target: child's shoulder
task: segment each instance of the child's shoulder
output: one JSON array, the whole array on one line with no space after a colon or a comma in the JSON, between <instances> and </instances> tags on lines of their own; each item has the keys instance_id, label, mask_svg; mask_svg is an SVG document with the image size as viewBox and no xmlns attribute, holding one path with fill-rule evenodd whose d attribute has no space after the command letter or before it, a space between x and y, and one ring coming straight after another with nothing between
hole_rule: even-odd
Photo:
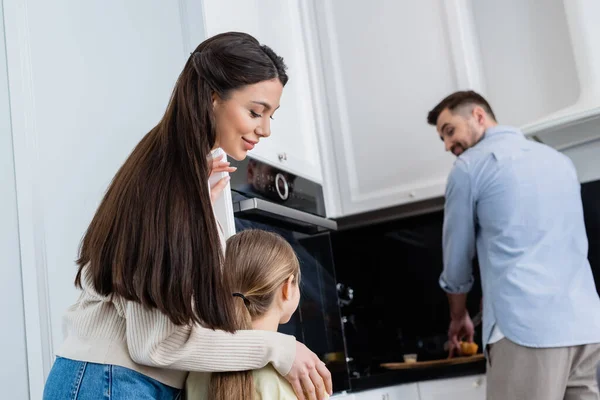
<instances>
[{"instance_id":1,"label":"child's shoulder","mask_svg":"<svg viewBox=\"0 0 600 400\"><path fill-rule=\"evenodd\" d=\"M257 400L268 399L291 400L296 400L297 398L292 387L287 380L280 375L272 366L271 364L267 364L267 366L257 370L253 370L253 378L255 386L256 398Z\"/></svg>"}]
</instances>

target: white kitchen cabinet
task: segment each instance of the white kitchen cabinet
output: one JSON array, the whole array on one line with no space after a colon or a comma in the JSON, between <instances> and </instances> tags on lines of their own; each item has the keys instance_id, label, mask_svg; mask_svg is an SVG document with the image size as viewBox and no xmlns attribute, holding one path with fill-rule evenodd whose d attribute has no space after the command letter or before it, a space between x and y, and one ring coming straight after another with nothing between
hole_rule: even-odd
<instances>
[{"instance_id":1,"label":"white kitchen cabinet","mask_svg":"<svg viewBox=\"0 0 600 400\"><path fill-rule=\"evenodd\" d=\"M332 210L331 217L344 216L384 208L443 195L446 179L454 158L446 153L435 129L426 123L427 112L440 100L449 93L477 81L477 77L466 74L460 62L455 62L448 37L445 2L430 0L414 2L368 2L356 0L312 0L320 41L321 57L331 134L323 140L324 159L332 160L336 170L324 184L330 186L339 185L340 209Z\"/></svg>"},{"instance_id":2,"label":"white kitchen cabinet","mask_svg":"<svg viewBox=\"0 0 600 400\"><path fill-rule=\"evenodd\" d=\"M420 400L485 400L486 396L486 384L485 375L472 376L457 378L426 381L418 382L418 387L420 396Z\"/></svg>"},{"instance_id":3,"label":"white kitchen cabinet","mask_svg":"<svg viewBox=\"0 0 600 400\"><path fill-rule=\"evenodd\" d=\"M309 47L316 45L305 40L307 26L304 20L304 0L203 0L207 36L229 31L240 31L250 34L273 49L276 53L283 57L288 68L289 80L283 92L280 109L276 111L271 126L272 135L260 143L250 154L254 157L296 174L318 182L322 181L320 157L317 142L317 123L314 96L311 86Z\"/></svg>"},{"instance_id":4,"label":"white kitchen cabinet","mask_svg":"<svg viewBox=\"0 0 600 400\"><path fill-rule=\"evenodd\" d=\"M542 134L545 130L600 114L600 27L597 22L600 17L600 3L594 0L549 0L545 2L543 16L539 12L537 0L509 0L501 2L480 2L469 0L460 0L464 5L466 20L470 19L474 28L472 32L478 39L480 45L474 53L472 67L485 77L485 93L500 119L506 123L521 126L524 132ZM506 30L489 29L490 18L505 21Z\"/></svg>"},{"instance_id":5,"label":"white kitchen cabinet","mask_svg":"<svg viewBox=\"0 0 600 400\"><path fill-rule=\"evenodd\" d=\"M328 196L340 197L330 216L345 216L390 207L443 195L447 175L455 158L444 151L434 129L426 124L426 114L442 98L457 90L475 89L488 99L501 123L520 126L526 134L542 134L554 128L600 115L600 2L593 0L550 0L546 2L544 15L540 14L537 0L510 0L502 2L463 0L404 2L366 2L358 0L312 0L317 22L320 52L331 135L322 139L322 159L332 160L333 172L324 171L324 184L335 189ZM501 20L507 29L489 29L490 19Z\"/></svg>"},{"instance_id":6,"label":"white kitchen cabinet","mask_svg":"<svg viewBox=\"0 0 600 400\"><path fill-rule=\"evenodd\" d=\"M371 390L354 393L355 400L419 400L419 393L417 383L411 383L413 384L408 384L393 386Z\"/></svg>"},{"instance_id":7,"label":"white kitchen cabinet","mask_svg":"<svg viewBox=\"0 0 600 400\"><path fill-rule=\"evenodd\" d=\"M54 353L62 341L62 316L67 307L77 299L78 293L73 284L79 243L111 179L136 144L162 117L176 80L190 52L204 39L201 4L195 1L167 2L160 0L99 1L43 0L3 0L17 197L30 393L32 400L41 398L44 382L54 357Z\"/></svg>"},{"instance_id":8,"label":"white kitchen cabinet","mask_svg":"<svg viewBox=\"0 0 600 400\"><path fill-rule=\"evenodd\" d=\"M534 0L510 0L502 2L471 2L470 17L474 22L481 46L475 58L480 57L482 74L486 76L487 95L499 117L508 122L520 126L526 135L532 136L562 152L572 159L582 182L599 179L600 162L597 156L600 146L600 26L597 22L600 18L600 2L593 0L550 0L544 3L545 11L543 16L538 13L538 3ZM491 17L509 22L510 29L501 31L490 29L487 23ZM515 92L519 100L515 102Z\"/></svg>"},{"instance_id":9,"label":"white kitchen cabinet","mask_svg":"<svg viewBox=\"0 0 600 400\"><path fill-rule=\"evenodd\" d=\"M414 383L392 386L364 391L357 392L353 394L355 400L485 400L486 396L486 387L485 374L465 377L446 379L431 380Z\"/></svg>"},{"instance_id":10,"label":"white kitchen cabinet","mask_svg":"<svg viewBox=\"0 0 600 400\"><path fill-rule=\"evenodd\" d=\"M339 394L335 394L329 398L332 400L339 400L337 399L344 400L356 400L356 398L354 394L350 393L337 393Z\"/></svg>"}]
</instances>

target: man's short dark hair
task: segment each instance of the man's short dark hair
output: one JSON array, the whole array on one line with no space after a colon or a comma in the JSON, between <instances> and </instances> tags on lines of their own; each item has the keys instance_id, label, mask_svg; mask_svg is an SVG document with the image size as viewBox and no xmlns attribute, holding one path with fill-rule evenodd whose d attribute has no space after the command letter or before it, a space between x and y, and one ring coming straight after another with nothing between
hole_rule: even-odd
<instances>
[{"instance_id":1,"label":"man's short dark hair","mask_svg":"<svg viewBox=\"0 0 600 400\"><path fill-rule=\"evenodd\" d=\"M482 107L490 117L492 117L496 122L496 118L488 102L479 94L473 91L458 91L449 95L439 103L428 113L427 120L428 124L436 126L439 116L446 108L452 112L459 107L467 105L477 105Z\"/></svg>"}]
</instances>

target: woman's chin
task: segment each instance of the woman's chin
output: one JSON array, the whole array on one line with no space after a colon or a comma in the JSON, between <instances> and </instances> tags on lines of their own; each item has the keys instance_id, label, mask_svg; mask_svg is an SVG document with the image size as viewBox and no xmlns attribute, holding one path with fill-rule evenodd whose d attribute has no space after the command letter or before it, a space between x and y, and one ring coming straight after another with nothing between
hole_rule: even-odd
<instances>
[{"instance_id":1,"label":"woman's chin","mask_svg":"<svg viewBox=\"0 0 600 400\"><path fill-rule=\"evenodd\" d=\"M243 161L247 156L248 151L236 151L234 152L226 152L227 156L237 161Z\"/></svg>"}]
</instances>

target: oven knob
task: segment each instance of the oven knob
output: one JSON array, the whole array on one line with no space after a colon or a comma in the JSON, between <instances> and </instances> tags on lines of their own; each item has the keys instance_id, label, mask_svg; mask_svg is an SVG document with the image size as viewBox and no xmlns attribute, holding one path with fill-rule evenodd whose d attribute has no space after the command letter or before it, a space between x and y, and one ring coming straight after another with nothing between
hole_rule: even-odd
<instances>
[{"instance_id":1,"label":"oven knob","mask_svg":"<svg viewBox=\"0 0 600 400\"><path fill-rule=\"evenodd\" d=\"M287 200L289 196L289 189L287 181L284 175L280 173L277 173L275 177L275 188L279 196L282 200ZM281 186L283 187L280 187L280 181L281 182Z\"/></svg>"}]
</instances>

